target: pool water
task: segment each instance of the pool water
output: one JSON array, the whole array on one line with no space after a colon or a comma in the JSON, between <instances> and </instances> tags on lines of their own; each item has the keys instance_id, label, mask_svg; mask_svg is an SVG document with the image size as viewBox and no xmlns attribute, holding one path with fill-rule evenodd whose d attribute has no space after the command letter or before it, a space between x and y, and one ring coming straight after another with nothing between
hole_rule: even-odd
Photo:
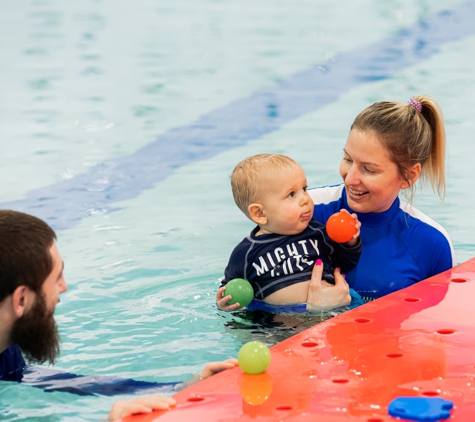
<instances>
[{"instance_id":1,"label":"pool water","mask_svg":"<svg viewBox=\"0 0 475 422\"><path fill-rule=\"evenodd\" d=\"M351 122L361 109L383 98L405 102L415 94L427 93L439 101L445 114L448 144L447 195L443 203L427 188L416 195L415 204L445 227L451 236L459 264L475 255L475 231L473 181L475 85L475 56L474 3L454 1L361 1L340 5L328 0L275 1L185 0L88 0L80 2L53 0L20 1L0 5L0 138L1 166L0 206L30 212L46 220L56 229L69 287L55 311L62 336L62 353L54 368L81 375L113 375L147 381L180 381L199 371L206 362L235 357L242 343L255 338L271 345L319 321L319 317L268 320L217 312L214 295L231 250L254 227L234 205L229 184L230 171L243 157L264 151L290 155L302 164L311 186L339 183L338 165ZM87 397L58 392L47 393L29 386L0 382L0 412L1 420L68 421L104 419L115 397Z\"/></svg>"}]
</instances>

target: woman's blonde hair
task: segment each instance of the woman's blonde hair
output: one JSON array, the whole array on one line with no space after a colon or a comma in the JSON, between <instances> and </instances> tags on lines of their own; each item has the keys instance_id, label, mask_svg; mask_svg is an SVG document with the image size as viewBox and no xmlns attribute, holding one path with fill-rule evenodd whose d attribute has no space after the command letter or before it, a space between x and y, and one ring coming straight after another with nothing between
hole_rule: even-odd
<instances>
[{"instance_id":1,"label":"woman's blonde hair","mask_svg":"<svg viewBox=\"0 0 475 422\"><path fill-rule=\"evenodd\" d=\"M258 200L258 196L261 191L262 175L265 171L272 170L279 170L283 168L293 168L300 165L294 160L288 156L277 154L260 154L248 157L243 160L236 166L231 175L231 183L233 196L236 204L245 215L249 218L248 206Z\"/></svg>"},{"instance_id":2,"label":"woman's blonde hair","mask_svg":"<svg viewBox=\"0 0 475 422\"><path fill-rule=\"evenodd\" d=\"M390 154L390 158L398 167L400 175L406 180L411 188L411 200L414 193L414 183L409 178L407 169L420 162L422 169L420 178L422 182L429 181L433 190L437 192L442 201L445 195L445 131L442 110L436 101L430 97L425 95L414 96L407 104L395 102L378 102L368 107L357 116L351 127L362 131L373 131Z\"/></svg>"}]
</instances>

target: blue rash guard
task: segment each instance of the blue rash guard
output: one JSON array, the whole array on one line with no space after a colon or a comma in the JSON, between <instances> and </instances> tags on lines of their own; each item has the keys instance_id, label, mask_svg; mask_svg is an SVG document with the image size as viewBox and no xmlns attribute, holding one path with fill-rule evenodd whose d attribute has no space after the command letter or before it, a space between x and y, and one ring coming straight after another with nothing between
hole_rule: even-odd
<instances>
[{"instance_id":1,"label":"blue rash guard","mask_svg":"<svg viewBox=\"0 0 475 422\"><path fill-rule=\"evenodd\" d=\"M23 375L23 371L26 365L19 348L17 345L12 345L1 353L0 354L0 380L5 381L21 381Z\"/></svg>"},{"instance_id":2,"label":"blue rash guard","mask_svg":"<svg viewBox=\"0 0 475 422\"><path fill-rule=\"evenodd\" d=\"M437 223L415 208L397 198L388 211L380 213L356 213L361 224L361 238L364 246L357 266L346 273L346 279L350 286L355 290L367 301L375 299L403 288L452 268L456 263L453 248L447 232ZM344 184L313 189L308 191L315 204L313 218L319 221L326 222L331 215L343 209L355 213L348 205Z\"/></svg>"}]
</instances>

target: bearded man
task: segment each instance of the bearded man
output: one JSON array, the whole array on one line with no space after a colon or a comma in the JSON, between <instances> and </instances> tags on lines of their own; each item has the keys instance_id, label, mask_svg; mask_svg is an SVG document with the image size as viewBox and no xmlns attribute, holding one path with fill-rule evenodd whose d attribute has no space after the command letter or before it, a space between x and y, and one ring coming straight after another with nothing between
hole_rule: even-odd
<instances>
[{"instance_id":1,"label":"bearded man","mask_svg":"<svg viewBox=\"0 0 475 422\"><path fill-rule=\"evenodd\" d=\"M47 361L53 364L59 353L59 334L53 315L61 293L67 291L67 285L63 275L63 262L55 244L56 234L44 221L32 216L14 211L1 210L0 215L0 366L0 380L21 380L22 372L26 365L21 353L20 349L29 362L42 364Z\"/></svg>"},{"instance_id":2,"label":"bearded man","mask_svg":"<svg viewBox=\"0 0 475 422\"><path fill-rule=\"evenodd\" d=\"M54 363L60 351L58 330L54 318L54 310L60 299L60 294L67 290L67 285L63 275L64 264L55 243L56 237L55 232L43 221L33 216L16 211L0 210L0 381L21 381L23 372L26 365L22 353L30 363ZM176 403L172 397L153 395L114 403L109 414L110 421L125 417L134 413L149 412L156 409L168 409ZM200 374L183 383L183 387L237 365L237 360L233 358L225 361L208 363Z\"/></svg>"}]
</instances>

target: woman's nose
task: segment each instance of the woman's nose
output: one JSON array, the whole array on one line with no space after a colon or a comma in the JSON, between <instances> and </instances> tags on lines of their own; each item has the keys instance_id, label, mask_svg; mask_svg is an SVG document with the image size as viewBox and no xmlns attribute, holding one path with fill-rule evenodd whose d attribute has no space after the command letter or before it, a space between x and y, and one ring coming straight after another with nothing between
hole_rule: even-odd
<instances>
[{"instance_id":1,"label":"woman's nose","mask_svg":"<svg viewBox=\"0 0 475 422\"><path fill-rule=\"evenodd\" d=\"M346 175L344 178L345 183L349 185L350 184L351 184L355 185L359 183L359 176L358 171L354 166L350 166L347 170Z\"/></svg>"}]
</instances>

